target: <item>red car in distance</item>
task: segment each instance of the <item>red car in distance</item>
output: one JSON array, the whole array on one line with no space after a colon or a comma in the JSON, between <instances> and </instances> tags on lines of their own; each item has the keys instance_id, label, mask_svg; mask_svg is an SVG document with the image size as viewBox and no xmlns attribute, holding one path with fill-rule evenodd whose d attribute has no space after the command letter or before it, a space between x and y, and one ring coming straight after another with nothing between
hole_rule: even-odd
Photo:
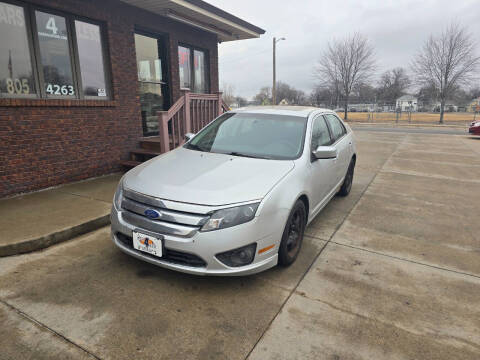
<instances>
[{"instance_id":1,"label":"red car in distance","mask_svg":"<svg viewBox=\"0 0 480 360\"><path fill-rule=\"evenodd\" d=\"M472 122L469 128L469 134L474 135L480 136L480 120L478 120L473 122Z\"/></svg>"}]
</instances>

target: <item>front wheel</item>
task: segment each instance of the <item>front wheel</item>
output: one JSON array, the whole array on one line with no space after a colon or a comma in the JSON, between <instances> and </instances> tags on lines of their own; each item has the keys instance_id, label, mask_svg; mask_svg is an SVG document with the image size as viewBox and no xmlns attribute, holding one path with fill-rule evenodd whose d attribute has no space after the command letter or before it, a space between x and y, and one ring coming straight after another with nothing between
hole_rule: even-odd
<instances>
[{"instance_id":1,"label":"front wheel","mask_svg":"<svg viewBox=\"0 0 480 360\"><path fill-rule=\"evenodd\" d=\"M345 196L349 195L350 192L352 187L353 181L355 164L355 160L352 158L348 168L347 173L345 177L344 182L338 193L341 196Z\"/></svg>"},{"instance_id":2,"label":"front wheel","mask_svg":"<svg viewBox=\"0 0 480 360\"><path fill-rule=\"evenodd\" d=\"M302 201L298 200L295 204L289 216L283 233L278 255L278 261L281 266L289 266L295 261L301 248L306 224L306 209L304 204Z\"/></svg>"}]
</instances>

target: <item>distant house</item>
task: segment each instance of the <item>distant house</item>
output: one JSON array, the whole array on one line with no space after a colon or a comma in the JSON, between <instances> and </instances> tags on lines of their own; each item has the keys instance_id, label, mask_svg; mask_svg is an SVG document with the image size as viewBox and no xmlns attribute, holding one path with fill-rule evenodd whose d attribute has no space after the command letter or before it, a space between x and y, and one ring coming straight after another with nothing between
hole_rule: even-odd
<instances>
[{"instance_id":1,"label":"distant house","mask_svg":"<svg viewBox=\"0 0 480 360\"><path fill-rule=\"evenodd\" d=\"M475 99L474 99L467 105L466 110L468 112L480 112L480 97Z\"/></svg>"},{"instance_id":2,"label":"distant house","mask_svg":"<svg viewBox=\"0 0 480 360\"><path fill-rule=\"evenodd\" d=\"M418 102L416 97L407 94L402 96L396 100L396 109L403 112L409 111L416 112L418 109Z\"/></svg>"}]
</instances>

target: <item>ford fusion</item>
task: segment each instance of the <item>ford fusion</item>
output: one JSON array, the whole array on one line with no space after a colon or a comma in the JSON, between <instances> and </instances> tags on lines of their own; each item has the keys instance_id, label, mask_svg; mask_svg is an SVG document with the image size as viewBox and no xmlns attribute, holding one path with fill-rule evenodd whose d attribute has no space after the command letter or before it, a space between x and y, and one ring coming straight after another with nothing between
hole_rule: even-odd
<instances>
[{"instance_id":1,"label":"ford fusion","mask_svg":"<svg viewBox=\"0 0 480 360\"><path fill-rule=\"evenodd\" d=\"M301 249L305 228L336 194L347 196L351 190L356 159L355 143L351 129L333 111L304 107L261 107L240 109L223 114L195 135L187 134L187 141L183 146L141 164L124 175L115 194L111 215L111 236L116 246L124 252L139 259L167 268L192 274L211 275L245 275L259 272L277 265L288 266L295 261Z\"/></svg>"}]
</instances>

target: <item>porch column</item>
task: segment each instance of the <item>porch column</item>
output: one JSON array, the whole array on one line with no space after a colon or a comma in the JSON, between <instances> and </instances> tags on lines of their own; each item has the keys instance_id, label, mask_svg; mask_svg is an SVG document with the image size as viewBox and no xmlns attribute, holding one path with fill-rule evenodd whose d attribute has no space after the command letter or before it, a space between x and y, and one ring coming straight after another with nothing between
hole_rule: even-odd
<instances>
[{"instance_id":1,"label":"porch column","mask_svg":"<svg viewBox=\"0 0 480 360\"><path fill-rule=\"evenodd\" d=\"M184 130L185 134L190 133L193 126L192 121L191 115L191 111L190 90L182 90L185 102L184 103Z\"/></svg>"},{"instance_id":2,"label":"porch column","mask_svg":"<svg viewBox=\"0 0 480 360\"><path fill-rule=\"evenodd\" d=\"M159 129L160 145L161 153L165 153L169 151L170 149L170 140L168 132L168 111L157 111L157 114L159 122Z\"/></svg>"},{"instance_id":3,"label":"porch column","mask_svg":"<svg viewBox=\"0 0 480 360\"><path fill-rule=\"evenodd\" d=\"M217 96L217 115L215 116L218 116L222 114L222 97L223 93L221 92L216 92Z\"/></svg>"}]
</instances>

